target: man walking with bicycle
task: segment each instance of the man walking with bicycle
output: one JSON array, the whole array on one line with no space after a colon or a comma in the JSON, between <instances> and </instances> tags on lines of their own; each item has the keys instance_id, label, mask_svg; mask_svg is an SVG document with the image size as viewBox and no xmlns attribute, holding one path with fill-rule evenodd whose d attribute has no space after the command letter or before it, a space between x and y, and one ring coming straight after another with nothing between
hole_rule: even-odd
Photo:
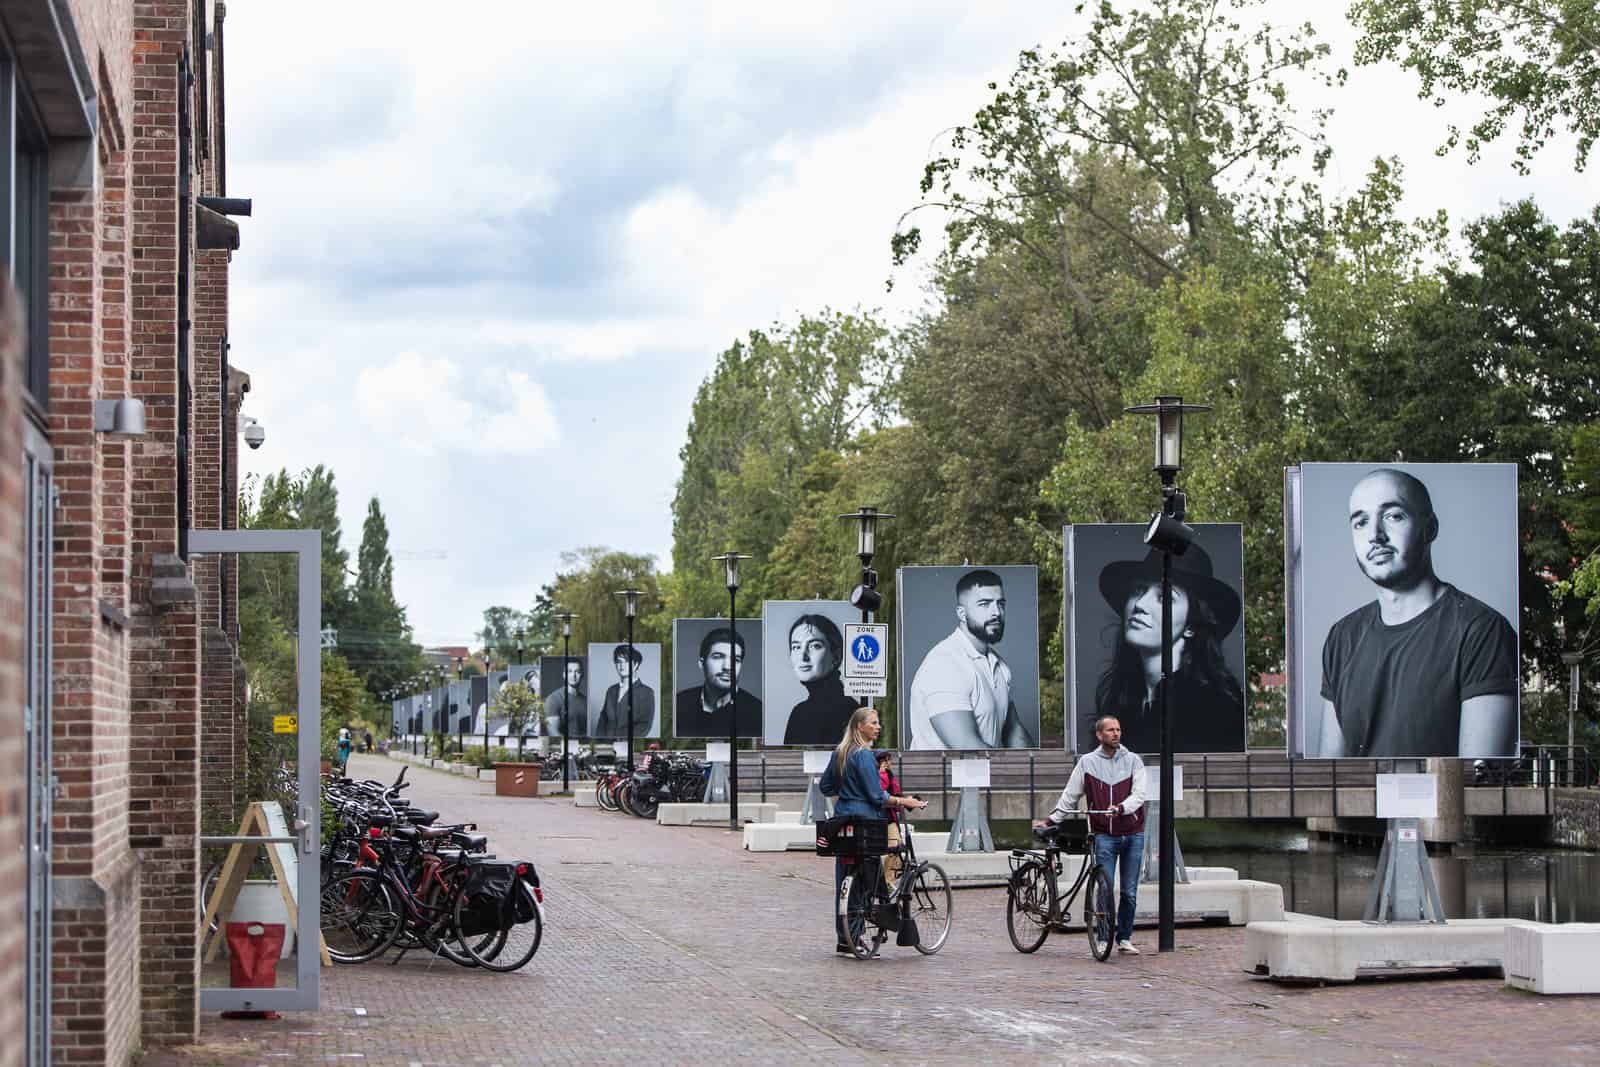
<instances>
[{"instance_id":1,"label":"man walking with bicycle","mask_svg":"<svg viewBox=\"0 0 1600 1067\"><path fill-rule=\"evenodd\" d=\"M1131 941L1137 904L1137 893L1144 848L1145 767L1139 755L1121 746L1121 723L1115 716L1105 715L1096 720L1094 729L1101 746L1078 758L1068 783L1047 819L1033 823L1037 827L1063 823L1087 799L1090 830L1094 835L1096 860L1119 889L1116 929L1118 951L1137 955L1140 951ZM1114 809L1115 814L1099 814Z\"/></svg>"}]
</instances>

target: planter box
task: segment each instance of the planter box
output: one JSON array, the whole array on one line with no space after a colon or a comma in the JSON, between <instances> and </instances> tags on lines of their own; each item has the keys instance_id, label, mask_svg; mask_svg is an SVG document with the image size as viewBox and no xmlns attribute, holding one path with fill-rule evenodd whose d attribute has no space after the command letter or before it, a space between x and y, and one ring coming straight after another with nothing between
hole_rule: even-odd
<instances>
[{"instance_id":1,"label":"planter box","mask_svg":"<svg viewBox=\"0 0 1600 1067\"><path fill-rule=\"evenodd\" d=\"M537 796L539 792L541 764L536 763L498 763L495 768L495 794L501 796L530 797Z\"/></svg>"}]
</instances>

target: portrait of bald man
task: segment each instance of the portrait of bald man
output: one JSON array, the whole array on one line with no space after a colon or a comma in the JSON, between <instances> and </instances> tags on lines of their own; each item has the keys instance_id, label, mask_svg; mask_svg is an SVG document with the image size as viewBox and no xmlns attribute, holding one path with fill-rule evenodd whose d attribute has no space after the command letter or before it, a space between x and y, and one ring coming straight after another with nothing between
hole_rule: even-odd
<instances>
[{"instance_id":1,"label":"portrait of bald man","mask_svg":"<svg viewBox=\"0 0 1600 1067\"><path fill-rule=\"evenodd\" d=\"M1390 467L1369 468L1350 487L1345 507L1350 551L1373 599L1335 621L1321 645L1320 756L1386 757L1437 756L1470 758L1513 755L1517 744L1520 676L1517 633L1505 614L1454 584L1482 579L1480 571L1501 562L1505 546L1490 544L1493 524L1486 521L1482 529L1445 528L1424 478L1428 466L1412 466L1411 471ZM1436 549L1450 537L1456 540L1455 558L1467 564L1459 575L1440 575L1435 568ZM1514 494L1509 501L1469 496L1464 512L1516 506ZM1458 483L1455 472L1475 465L1441 465L1440 475Z\"/></svg>"}]
</instances>

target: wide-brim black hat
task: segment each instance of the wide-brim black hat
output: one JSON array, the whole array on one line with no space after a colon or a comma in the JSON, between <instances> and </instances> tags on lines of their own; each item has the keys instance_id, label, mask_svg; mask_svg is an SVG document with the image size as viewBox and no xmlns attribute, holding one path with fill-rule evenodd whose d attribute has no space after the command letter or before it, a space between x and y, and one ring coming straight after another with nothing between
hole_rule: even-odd
<instances>
[{"instance_id":1,"label":"wide-brim black hat","mask_svg":"<svg viewBox=\"0 0 1600 1067\"><path fill-rule=\"evenodd\" d=\"M1231 632L1239 620L1241 609L1240 595L1236 590L1214 576L1211 558L1199 544L1191 544L1183 555L1172 557L1171 581L1186 590L1191 598L1204 601L1217 621L1217 638L1221 638ZM1120 618L1130 589L1135 583L1152 580L1159 583L1162 572L1161 551L1152 548L1142 561L1112 561L1101 570L1098 582L1102 595Z\"/></svg>"}]
</instances>

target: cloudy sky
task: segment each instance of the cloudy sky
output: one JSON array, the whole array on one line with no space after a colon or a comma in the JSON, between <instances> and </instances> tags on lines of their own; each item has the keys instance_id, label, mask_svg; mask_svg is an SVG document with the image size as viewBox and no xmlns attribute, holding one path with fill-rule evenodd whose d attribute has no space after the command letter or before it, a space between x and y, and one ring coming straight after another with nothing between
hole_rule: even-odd
<instances>
[{"instance_id":1,"label":"cloudy sky","mask_svg":"<svg viewBox=\"0 0 1600 1067\"><path fill-rule=\"evenodd\" d=\"M244 455L246 473L326 464L337 474L346 542L353 557L368 499L376 494L389 518L398 592L424 644L467 643L489 604L529 605L565 549L594 543L670 557L670 506L691 398L718 353L748 330L824 308L877 307L898 319L922 299L913 273L886 294L889 237L900 214L915 202L921 167L941 132L972 117L1024 47L1056 44L1084 25L1067 4L1007 2L477 4L447 16L437 3L230 2L226 21L228 193L255 199L233 267L232 360L254 378L246 409L266 426L266 445ZM1332 96L1304 99L1333 106L1334 184L1353 189L1376 154L1398 154L1407 162L1411 209L1467 218L1528 194L1563 222L1590 204L1564 144L1540 159L1541 178L1515 176L1507 147L1469 168L1461 157L1433 158L1446 121L1399 72L1365 67ZM1347 66L1354 34L1333 14L1318 29ZM1263 17L1296 18L1303 5L1273 0Z\"/></svg>"}]
</instances>

